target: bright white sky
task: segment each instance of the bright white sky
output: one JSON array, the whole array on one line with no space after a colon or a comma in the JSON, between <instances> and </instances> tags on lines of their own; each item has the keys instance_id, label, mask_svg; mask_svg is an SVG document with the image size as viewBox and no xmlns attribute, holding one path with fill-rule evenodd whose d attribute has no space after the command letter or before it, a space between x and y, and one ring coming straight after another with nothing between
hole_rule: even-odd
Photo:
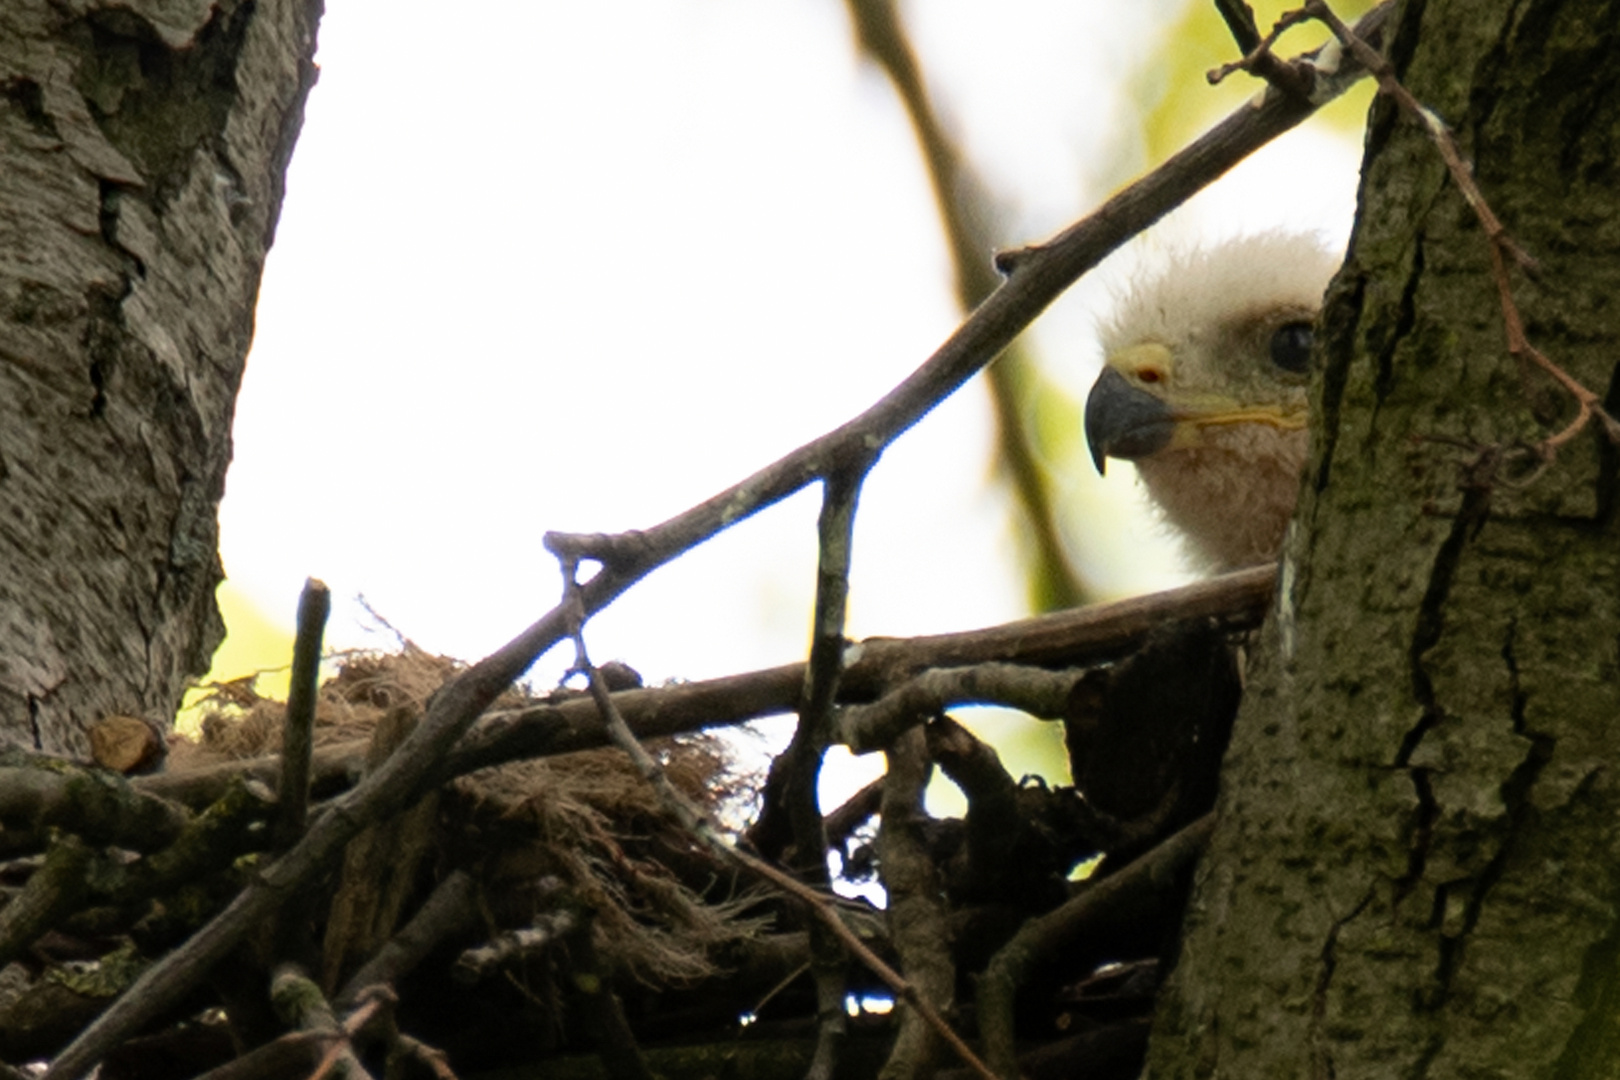
<instances>
[{"instance_id":1,"label":"bright white sky","mask_svg":"<svg viewBox=\"0 0 1620 1080\"><path fill-rule=\"evenodd\" d=\"M424 648L475 659L508 639L556 602L560 578L539 541L544 530L612 531L654 525L862 410L927 357L957 324L944 245L911 133L885 79L859 62L838 0L642 0L599 4L486 0L446 16L442 3L330 0L320 34L321 79L311 95L259 304L257 334L237 410L235 459L221 516L228 577L270 616L289 624L304 577L323 577L338 600L328 644L378 644L350 599L360 595ZM1008 240L1041 239L1099 202L1098 178L1117 175L1122 85L1175 0L1129 5L1092 0L930 0L905 6L924 64L949 119L1015 220ZM988 406L975 382L891 448L866 487L857 525L851 633L899 635L976 628L1025 614L1004 501L988 482ZM648 579L591 624L593 657L625 659L653 681L729 674L798 658L805 645L813 587L815 492L743 524ZM1169 231L1184 238L1285 225L1347 235L1357 163L1353 145L1304 130L1177 215ZM1099 363L1089 329L1109 294L1088 281L1036 326L1042 362L1080 399ZM1151 524L1127 522L1131 474L1121 468L1104 489L1113 561L1100 569L1122 591L1142 591L1175 577ZM556 651L534 673L549 682L569 661ZM1094 485L1077 455L1075 489Z\"/></svg>"}]
</instances>

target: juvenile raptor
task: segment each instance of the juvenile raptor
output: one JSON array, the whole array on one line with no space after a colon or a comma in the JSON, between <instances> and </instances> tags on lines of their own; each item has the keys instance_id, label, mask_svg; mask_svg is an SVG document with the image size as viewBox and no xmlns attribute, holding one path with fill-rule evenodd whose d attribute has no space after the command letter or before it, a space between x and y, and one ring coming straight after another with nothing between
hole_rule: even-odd
<instances>
[{"instance_id":1,"label":"juvenile raptor","mask_svg":"<svg viewBox=\"0 0 1620 1080\"><path fill-rule=\"evenodd\" d=\"M1106 366L1087 397L1084 426L1093 461L1101 473L1108 457L1131 460L1163 518L1181 535L1193 559L1207 569L1221 572L1275 559L1296 500L1306 450L1307 388L1315 316L1340 258L1312 236L1265 232L1173 258L1163 272L1132 287L1100 332Z\"/></svg>"}]
</instances>

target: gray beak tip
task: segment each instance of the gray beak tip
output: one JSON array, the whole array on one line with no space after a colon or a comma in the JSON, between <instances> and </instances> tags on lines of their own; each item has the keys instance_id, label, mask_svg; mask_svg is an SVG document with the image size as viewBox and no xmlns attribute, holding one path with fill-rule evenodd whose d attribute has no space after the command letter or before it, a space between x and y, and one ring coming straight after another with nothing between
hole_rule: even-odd
<instances>
[{"instance_id":1,"label":"gray beak tip","mask_svg":"<svg viewBox=\"0 0 1620 1080\"><path fill-rule=\"evenodd\" d=\"M1084 416L1084 429L1091 456L1099 475L1105 475L1106 458L1111 456L1129 460L1136 460L1155 453L1169 443L1174 429L1175 419L1170 407L1163 401L1134 386L1118 371L1110 367L1104 369L1088 395Z\"/></svg>"}]
</instances>

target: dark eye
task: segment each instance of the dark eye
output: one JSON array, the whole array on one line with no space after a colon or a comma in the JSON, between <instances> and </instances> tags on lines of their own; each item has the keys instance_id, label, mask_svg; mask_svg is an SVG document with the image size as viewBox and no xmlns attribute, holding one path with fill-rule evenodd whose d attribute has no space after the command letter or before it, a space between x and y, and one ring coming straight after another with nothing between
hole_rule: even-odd
<instances>
[{"instance_id":1,"label":"dark eye","mask_svg":"<svg viewBox=\"0 0 1620 1080\"><path fill-rule=\"evenodd\" d=\"M1308 369L1313 338L1313 331L1310 323L1296 322L1283 325L1276 330L1270 342L1270 356L1273 363L1286 371L1302 374Z\"/></svg>"}]
</instances>

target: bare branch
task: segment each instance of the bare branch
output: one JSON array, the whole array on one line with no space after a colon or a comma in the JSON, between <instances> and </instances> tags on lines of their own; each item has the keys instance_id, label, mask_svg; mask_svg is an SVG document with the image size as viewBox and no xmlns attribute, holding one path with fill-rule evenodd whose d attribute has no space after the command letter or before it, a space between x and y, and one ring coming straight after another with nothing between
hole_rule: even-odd
<instances>
[{"instance_id":1,"label":"bare branch","mask_svg":"<svg viewBox=\"0 0 1620 1080\"><path fill-rule=\"evenodd\" d=\"M282 768L278 798L278 810L273 835L276 849L285 849L294 843L305 827L309 794L309 779L323 632L330 610L330 593L325 583L310 577L305 583L299 600L290 685L283 729Z\"/></svg>"},{"instance_id":2,"label":"bare branch","mask_svg":"<svg viewBox=\"0 0 1620 1080\"><path fill-rule=\"evenodd\" d=\"M1207 73L1207 80L1212 85L1218 84L1236 70L1245 70L1269 83L1283 93L1302 98L1308 98L1313 88L1314 68L1307 64L1291 64L1276 57L1272 50L1276 42L1285 31L1308 18L1300 11L1285 13L1263 39L1259 34L1252 10L1244 0L1215 0L1215 5L1244 55L1240 60L1226 64Z\"/></svg>"},{"instance_id":3,"label":"bare branch","mask_svg":"<svg viewBox=\"0 0 1620 1080\"><path fill-rule=\"evenodd\" d=\"M1048 958L1063 954L1080 933L1097 930L1100 921L1120 918L1125 913L1136 914L1145 903L1163 901L1170 882L1181 874L1204 851L1214 827L1214 814L1207 814L1112 876L1096 883L1054 911L1028 922L996 956L980 980L980 1025L988 1056L1003 1080L1014 1080L1018 1076L1013 1039L1013 1004L1018 987Z\"/></svg>"},{"instance_id":4,"label":"bare branch","mask_svg":"<svg viewBox=\"0 0 1620 1080\"><path fill-rule=\"evenodd\" d=\"M927 669L993 663L1072 667L1115 659L1134 650L1152 629L1167 622L1214 618L1233 631L1258 626L1270 600L1276 568L1264 565L1155 594L1025 619L985 629L911 638L873 638L847 646L847 667L840 682L839 701L850 704L868 702ZM806 666L798 663L743 674L670 686L613 692L614 702L640 739L669 736L791 712L802 694ZM548 756L607 745L612 741L589 697L572 701L488 714L424 780L422 790L477 769L523 758ZM192 805L206 805L220 797L234 777L246 776L273 784L279 771L276 757L267 757L134 779L135 789ZM361 774L366 741L360 740L318 749L314 759L316 785L330 789L354 782Z\"/></svg>"},{"instance_id":5,"label":"bare branch","mask_svg":"<svg viewBox=\"0 0 1620 1080\"><path fill-rule=\"evenodd\" d=\"M358 1001L363 991L376 984L393 984L416 967L439 943L472 929L477 923L474 882L465 871L455 870L439 883L410 920L350 978L336 996L335 1001L339 1008L348 1008Z\"/></svg>"},{"instance_id":6,"label":"bare branch","mask_svg":"<svg viewBox=\"0 0 1620 1080\"><path fill-rule=\"evenodd\" d=\"M818 569L812 642L795 736L778 762L787 778L781 789L783 807L790 822L794 848L793 865L812 885L830 889L827 861L827 839L819 805L819 779L822 762L831 737L832 718L844 665L844 638L855 515L862 483L875 458L828 475L823 484L823 504L818 522ZM817 1042L806 1080L831 1080L837 1073L848 1024L843 1004L847 987L844 955L836 939L819 924L812 924L810 936L811 969L817 992ZM762 816L773 809L768 782Z\"/></svg>"},{"instance_id":7,"label":"bare branch","mask_svg":"<svg viewBox=\"0 0 1620 1080\"><path fill-rule=\"evenodd\" d=\"M139 851L158 851L174 841L192 819L185 807L135 787L127 780L112 773L40 755L12 750L0 756L0 830L8 850L19 850L23 844L42 846L51 828L72 832L93 843L104 843Z\"/></svg>"},{"instance_id":8,"label":"bare branch","mask_svg":"<svg viewBox=\"0 0 1620 1080\"><path fill-rule=\"evenodd\" d=\"M930 669L871 705L845 707L838 715L836 738L857 755L887 746L903 732L950 706L968 704L1005 705L1044 719L1061 718L1070 693L1081 671L1053 672L1010 664L989 663L968 668Z\"/></svg>"},{"instance_id":9,"label":"bare branch","mask_svg":"<svg viewBox=\"0 0 1620 1080\"><path fill-rule=\"evenodd\" d=\"M537 917L531 926L501 933L482 945L462 951L452 970L452 977L459 983L471 985L484 979L497 969L518 960L544 952L577 932L582 924L579 913L567 908L552 912L546 912Z\"/></svg>"},{"instance_id":10,"label":"bare branch","mask_svg":"<svg viewBox=\"0 0 1620 1080\"><path fill-rule=\"evenodd\" d=\"M891 940L919 997L941 1012L953 1012L956 968L951 955L947 904L941 875L921 831L927 817L922 807L924 792L932 772L925 734L913 728L889 747L877 845L888 902L885 913ZM934 1075L942 1047L937 1033L920 1013L903 1008L892 1051L882 1074L887 1077L924 1077Z\"/></svg>"}]
</instances>

